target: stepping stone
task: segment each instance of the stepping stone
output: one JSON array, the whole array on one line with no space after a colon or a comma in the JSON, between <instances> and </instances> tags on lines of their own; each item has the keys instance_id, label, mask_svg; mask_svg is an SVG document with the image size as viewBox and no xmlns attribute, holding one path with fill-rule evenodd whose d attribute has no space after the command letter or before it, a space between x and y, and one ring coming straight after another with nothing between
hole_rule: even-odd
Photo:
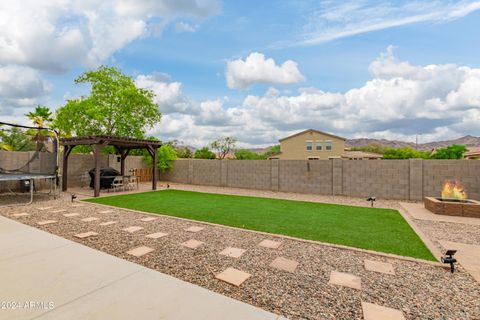
<instances>
[{"instance_id":1,"label":"stepping stone","mask_svg":"<svg viewBox=\"0 0 480 320\"><path fill-rule=\"evenodd\" d=\"M81 215L78 213L69 213L67 214L63 214L63 216L68 217L72 217Z\"/></svg>"},{"instance_id":2,"label":"stepping stone","mask_svg":"<svg viewBox=\"0 0 480 320\"><path fill-rule=\"evenodd\" d=\"M145 236L148 238L157 239L168 235L167 233L158 232L156 233L151 234Z\"/></svg>"},{"instance_id":3,"label":"stepping stone","mask_svg":"<svg viewBox=\"0 0 480 320\"><path fill-rule=\"evenodd\" d=\"M288 259L282 257L278 257L274 260L273 260L270 266L277 269L293 273L296 269L299 263L297 261Z\"/></svg>"},{"instance_id":4,"label":"stepping stone","mask_svg":"<svg viewBox=\"0 0 480 320\"><path fill-rule=\"evenodd\" d=\"M121 229L130 233L134 233L135 232L143 229L143 227L136 226L132 226L127 228Z\"/></svg>"},{"instance_id":5,"label":"stepping stone","mask_svg":"<svg viewBox=\"0 0 480 320\"><path fill-rule=\"evenodd\" d=\"M200 231L204 229L204 227L195 226L191 226L193 227L190 227L184 230L186 231L195 233Z\"/></svg>"},{"instance_id":6,"label":"stepping stone","mask_svg":"<svg viewBox=\"0 0 480 320\"><path fill-rule=\"evenodd\" d=\"M58 213L65 212L68 210L64 209L61 209L57 210L51 211L51 213Z\"/></svg>"},{"instance_id":7,"label":"stepping stone","mask_svg":"<svg viewBox=\"0 0 480 320\"><path fill-rule=\"evenodd\" d=\"M378 261L375 261L366 259L364 260L365 268L366 270L371 271L388 274L392 275L396 275L392 264Z\"/></svg>"},{"instance_id":8,"label":"stepping stone","mask_svg":"<svg viewBox=\"0 0 480 320\"><path fill-rule=\"evenodd\" d=\"M42 207L38 208L38 210L42 210L42 211L51 209L54 207L51 206L49 207Z\"/></svg>"},{"instance_id":9,"label":"stepping stone","mask_svg":"<svg viewBox=\"0 0 480 320\"><path fill-rule=\"evenodd\" d=\"M399 310L378 305L370 303L362 302L361 301L364 320L405 320L403 313Z\"/></svg>"},{"instance_id":10,"label":"stepping stone","mask_svg":"<svg viewBox=\"0 0 480 320\"><path fill-rule=\"evenodd\" d=\"M279 248L281 244L281 242L274 241L266 239L266 240L261 241L258 245L262 247L268 248L275 249Z\"/></svg>"},{"instance_id":11,"label":"stepping stone","mask_svg":"<svg viewBox=\"0 0 480 320\"><path fill-rule=\"evenodd\" d=\"M86 222L90 222L95 221L100 219L96 217L89 217L87 218L82 219L80 220Z\"/></svg>"},{"instance_id":12,"label":"stepping stone","mask_svg":"<svg viewBox=\"0 0 480 320\"><path fill-rule=\"evenodd\" d=\"M102 226L106 226L110 225L115 224L118 222L116 221L108 221L106 222L101 223L98 225Z\"/></svg>"},{"instance_id":13,"label":"stepping stone","mask_svg":"<svg viewBox=\"0 0 480 320\"><path fill-rule=\"evenodd\" d=\"M344 273L336 271L332 271L330 276L330 280L329 283L331 284L338 285L355 289L360 290L361 290L361 278L352 274Z\"/></svg>"},{"instance_id":14,"label":"stepping stone","mask_svg":"<svg viewBox=\"0 0 480 320\"><path fill-rule=\"evenodd\" d=\"M27 213L18 213L11 215L14 217L20 217L29 216L29 214Z\"/></svg>"},{"instance_id":15,"label":"stepping stone","mask_svg":"<svg viewBox=\"0 0 480 320\"><path fill-rule=\"evenodd\" d=\"M234 258L239 258L242 254L246 252L246 250L238 248L230 247L228 247L221 252L219 254Z\"/></svg>"},{"instance_id":16,"label":"stepping stone","mask_svg":"<svg viewBox=\"0 0 480 320\"><path fill-rule=\"evenodd\" d=\"M98 233L90 231L88 232L87 232L79 234L73 235L76 237L81 239L86 238L92 236L98 235Z\"/></svg>"},{"instance_id":17,"label":"stepping stone","mask_svg":"<svg viewBox=\"0 0 480 320\"><path fill-rule=\"evenodd\" d=\"M136 257L140 257L153 251L155 249L144 246L141 246L127 251L127 255L128 254L132 255Z\"/></svg>"},{"instance_id":18,"label":"stepping stone","mask_svg":"<svg viewBox=\"0 0 480 320\"><path fill-rule=\"evenodd\" d=\"M77 208L80 207L84 207L84 205L82 204L75 204L70 207L73 207Z\"/></svg>"},{"instance_id":19,"label":"stepping stone","mask_svg":"<svg viewBox=\"0 0 480 320\"><path fill-rule=\"evenodd\" d=\"M39 225L46 225L55 223L58 221L52 220L45 220L47 221L42 221L36 223Z\"/></svg>"},{"instance_id":20,"label":"stepping stone","mask_svg":"<svg viewBox=\"0 0 480 320\"><path fill-rule=\"evenodd\" d=\"M251 277L251 274L245 272L234 268L228 268L222 272L221 273L216 275L215 278L223 281L236 286L238 287L250 277Z\"/></svg>"},{"instance_id":21,"label":"stepping stone","mask_svg":"<svg viewBox=\"0 0 480 320\"><path fill-rule=\"evenodd\" d=\"M147 222L153 221L159 219L156 217L148 217L140 219L140 221Z\"/></svg>"},{"instance_id":22,"label":"stepping stone","mask_svg":"<svg viewBox=\"0 0 480 320\"><path fill-rule=\"evenodd\" d=\"M191 239L181 244L181 245L192 249L196 249L197 248L203 244L205 243L194 239Z\"/></svg>"},{"instance_id":23,"label":"stepping stone","mask_svg":"<svg viewBox=\"0 0 480 320\"><path fill-rule=\"evenodd\" d=\"M115 211L111 210L102 210L104 211L99 211L100 215L101 214L113 213Z\"/></svg>"}]
</instances>

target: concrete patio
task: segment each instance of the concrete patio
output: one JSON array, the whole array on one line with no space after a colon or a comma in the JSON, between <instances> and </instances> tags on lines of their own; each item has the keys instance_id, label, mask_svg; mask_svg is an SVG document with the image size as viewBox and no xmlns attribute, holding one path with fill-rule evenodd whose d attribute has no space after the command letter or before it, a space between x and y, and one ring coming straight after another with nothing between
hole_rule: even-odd
<instances>
[{"instance_id":1,"label":"concrete patio","mask_svg":"<svg viewBox=\"0 0 480 320\"><path fill-rule=\"evenodd\" d=\"M134 319L282 319L274 314L164 274L107 254L0 216L0 249L2 253L0 260L0 281L2 285L1 301L6 304L0 311L0 319Z\"/></svg>"}]
</instances>

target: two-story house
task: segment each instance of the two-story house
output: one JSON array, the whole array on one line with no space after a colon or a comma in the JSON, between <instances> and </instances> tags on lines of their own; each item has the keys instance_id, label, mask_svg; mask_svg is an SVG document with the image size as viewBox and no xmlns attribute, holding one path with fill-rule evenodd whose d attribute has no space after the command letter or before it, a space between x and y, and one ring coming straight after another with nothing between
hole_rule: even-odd
<instances>
[{"instance_id":1,"label":"two-story house","mask_svg":"<svg viewBox=\"0 0 480 320\"><path fill-rule=\"evenodd\" d=\"M280 153L273 155L268 159L295 160L319 160L324 159L339 158L343 155L345 147L345 138L317 130L309 129L293 135L280 139Z\"/></svg>"}]
</instances>

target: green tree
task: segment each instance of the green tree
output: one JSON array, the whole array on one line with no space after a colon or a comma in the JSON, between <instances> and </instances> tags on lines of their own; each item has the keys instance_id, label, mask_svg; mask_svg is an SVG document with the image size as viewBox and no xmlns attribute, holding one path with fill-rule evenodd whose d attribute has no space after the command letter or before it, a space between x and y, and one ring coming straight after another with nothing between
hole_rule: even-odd
<instances>
[{"instance_id":1,"label":"green tree","mask_svg":"<svg viewBox=\"0 0 480 320\"><path fill-rule=\"evenodd\" d=\"M108 135L124 137L144 138L146 130L152 127L161 120L161 115L154 101L154 93L149 90L137 87L132 78L124 74L118 69L114 67L100 66L97 70L87 71L74 80L76 84L91 84L90 93L77 99L70 100L63 106L57 110L54 123L62 136Z\"/></svg>"},{"instance_id":2,"label":"green tree","mask_svg":"<svg viewBox=\"0 0 480 320\"><path fill-rule=\"evenodd\" d=\"M52 113L48 107L44 106L38 105L35 110L28 113L26 115L32 122L35 127L40 129L31 129L26 132L32 136L36 144L36 150L39 151L46 149L45 143L48 139L48 137L53 136L52 132L48 130L39 130L48 126L52 121Z\"/></svg>"},{"instance_id":3,"label":"green tree","mask_svg":"<svg viewBox=\"0 0 480 320\"><path fill-rule=\"evenodd\" d=\"M432 159L463 159L464 154L467 150L466 146L464 145L458 145L454 144L449 146L445 148L440 148L435 151L431 156Z\"/></svg>"},{"instance_id":4,"label":"green tree","mask_svg":"<svg viewBox=\"0 0 480 320\"><path fill-rule=\"evenodd\" d=\"M235 158L238 160L262 160L267 158L263 155L258 154L250 150L246 149L240 149L236 151L235 152Z\"/></svg>"},{"instance_id":5,"label":"green tree","mask_svg":"<svg viewBox=\"0 0 480 320\"><path fill-rule=\"evenodd\" d=\"M216 150L217 151L217 155L219 159L224 159L231 150L235 147L236 143L236 139L232 137L223 137L225 138L221 138L214 141L210 144L211 148Z\"/></svg>"},{"instance_id":6,"label":"green tree","mask_svg":"<svg viewBox=\"0 0 480 320\"><path fill-rule=\"evenodd\" d=\"M177 155L175 149L169 144L165 144L158 148L157 151L157 166L161 172L164 172L173 169L173 161L177 159ZM148 165L152 166L153 164L152 159L150 155L145 155L144 158Z\"/></svg>"},{"instance_id":7,"label":"green tree","mask_svg":"<svg viewBox=\"0 0 480 320\"><path fill-rule=\"evenodd\" d=\"M429 157L429 152L419 151L409 147L404 147L406 148L385 148L385 149L383 157L385 159L402 159L419 158L428 159Z\"/></svg>"},{"instance_id":8,"label":"green tree","mask_svg":"<svg viewBox=\"0 0 480 320\"><path fill-rule=\"evenodd\" d=\"M177 154L178 158L191 158L193 157L193 153L191 149L185 146L183 147L176 147L175 150Z\"/></svg>"},{"instance_id":9,"label":"green tree","mask_svg":"<svg viewBox=\"0 0 480 320\"><path fill-rule=\"evenodd\" d=\"M211 152L207 146L204 147L196 150L194 156L194 158L199 159L215 159L216 157L215 153Z\"/></svg>"},{"instance_id":10,"label":"green tree","mask_svg":"<svg viewBox=\"0 0 480 320\"><path fill-rule=\"evenodd\" d=\"M280 153L280 145L275 145L271 147L264 153L264 157L267 158L273 155Z\"/></svg>"},{"instance_id":11,"label":"green tree","mask_svg":"<svg viewBox=\"0 0 480 320\"><path fill-rule=\"evenodd\" d=\"M4 130L0 129L0 149L7 151L30 151L35 150L35 144L23 131L16 127L12 127L12 129Z\"/></svg>"}]
</instances>

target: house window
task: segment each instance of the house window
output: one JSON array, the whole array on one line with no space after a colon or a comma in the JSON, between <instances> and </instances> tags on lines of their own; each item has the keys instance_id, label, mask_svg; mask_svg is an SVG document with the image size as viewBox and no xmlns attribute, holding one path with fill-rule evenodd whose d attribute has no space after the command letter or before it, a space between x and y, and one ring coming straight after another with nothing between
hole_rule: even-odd
<instances>
[{"instance_id":1,"label":"house window","mask_svg":"<svg viewBox=\"0 0 480 320\"><path fill-rule=\"evenodd\" d=\"M312 151L313 142L311 141L306 141L306 150L308 151Z\"/></svg>"},{"instance_id":2,"label":"house window","mask_svg":"<svg viewBox=\"0 0 480 320\"><path fill-rule=\"evenodd\" d=\"M321 151L322 149L322 142L320 141L316 141L316 151Z\"/></svg>"},{"instance_id":3,"label":"house window","mask_svg":"<svg viewBox=\"0 0 480 320\"><path fill-rule=\"evenodd\" d=\"M325 144L325 148L327 151L331 151L332 149L332 142L330 141L326 141Z\"/></svg>"}]
</instances>

